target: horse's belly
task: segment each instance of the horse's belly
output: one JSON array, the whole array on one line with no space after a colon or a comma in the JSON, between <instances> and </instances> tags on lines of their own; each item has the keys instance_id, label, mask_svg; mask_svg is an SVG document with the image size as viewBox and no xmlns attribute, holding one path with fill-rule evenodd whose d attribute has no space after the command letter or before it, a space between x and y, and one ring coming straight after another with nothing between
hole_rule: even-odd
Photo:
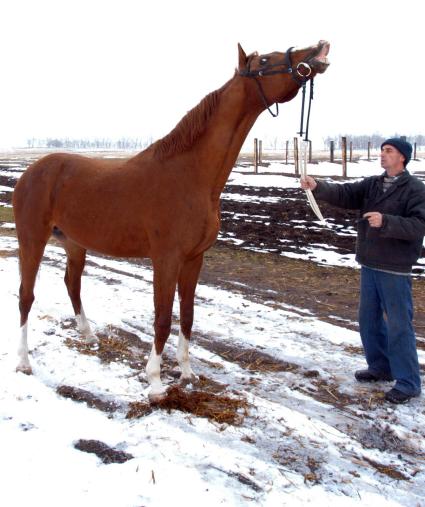
<instances>
[{"instance_id":1,"label":"horse's belly","mask_svg":"<svg viewBox=\"0 0 425 507\"><path fill-rule=\"evenodd\" d=\"M94 229L84 233L78 230L74 231L69 228L64 228L63 232L65 237L89 250L95 251L99 253L116 257L149 257L150 247L147 236L144 232L138 231L112 231L105 230L101 231Z\"/></svg>"}]
</instances>

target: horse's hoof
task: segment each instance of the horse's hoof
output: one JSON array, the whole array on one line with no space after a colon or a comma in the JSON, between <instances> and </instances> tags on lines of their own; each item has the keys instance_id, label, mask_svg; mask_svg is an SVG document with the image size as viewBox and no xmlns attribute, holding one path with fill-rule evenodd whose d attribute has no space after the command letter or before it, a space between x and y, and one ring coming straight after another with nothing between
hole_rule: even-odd
<instances>
[{"instance_id":1,"label":"horse's hoof","mask_svg":"<svg viewBox=\"0 0 425 507\"><path fill-rule=\"evenodd\" d=\"M32 375L32 370L31 366L27 365L18 365L16 368L16 372L25 374L26 375Z\"/></svg>"},{"instance_id":2,"label":"horse's hoof","mask_svg":"<svg viewBox=\"0 0 425 507\"><path fill-rule=\"evenodd\" d=\"M182 387L185 387L191 384L195 384L198 382L199 378L199 377L192 373L189 377L180 377L179 382Z\"/></svg>"},{"instance_id":3,"label":"horse's hoof","mask_svg":"<svg viewBox=\"0 0 425 507\"><path fill-rule=\"evenodd\" d=\"M99 341L97 336L93 334L89 334L91 335L84 335L83 338L83 342L87 345L93 345L98 344Z\"/></svg>"},{"instance_id":4,"label":"horse's hoof","mask_svg":"<svg viewBox=\"0 0 425 507\"><path fill-rule=\"evenodd\" d=\"M148 397L150 404L154 404L153 405L157 404L162 401L167 397L167 389L162 390L164 391L153 393L149 393Z\"/></svg>"}]
</instances>

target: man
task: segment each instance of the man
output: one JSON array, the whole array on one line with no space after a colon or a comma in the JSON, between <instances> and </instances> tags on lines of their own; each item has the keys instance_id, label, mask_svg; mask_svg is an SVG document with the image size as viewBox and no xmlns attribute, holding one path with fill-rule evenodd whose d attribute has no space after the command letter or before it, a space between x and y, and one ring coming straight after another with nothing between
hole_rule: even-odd
<instances>
[{"instance_id":1,"label":"man","mask_svg":"<svg viewBox=\"0 0 425 507\"><path fill-rule=\"evenodd\" d=\"M309 176L301 180L302 189L312 189L316 198L343 208L360 210L356 248L356 260L361 264L361 279L359 317L359 327L368 369L355 371L355 377L359 382L395 381L394 387L385 394L385 399L393 403L405 403L422 392L415 335L412 322L413 314L411 271L412 265L420 258L425 230L425 185L405 169L413 153L411 144L400 138L389 138L381 146L381 165L386 171L380 176L373 176L354 183L335 184L318 181Z\"/></svg>"}]
</instances>

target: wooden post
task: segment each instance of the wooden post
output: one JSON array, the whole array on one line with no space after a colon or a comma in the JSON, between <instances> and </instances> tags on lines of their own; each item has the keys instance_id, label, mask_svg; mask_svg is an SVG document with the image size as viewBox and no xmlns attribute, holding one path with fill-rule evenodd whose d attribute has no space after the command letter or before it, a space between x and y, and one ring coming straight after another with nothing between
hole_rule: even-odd
<instances>
[{"instance_id":1,"label":"wooden post","mask_svg":"<svg viewBox=\"0 0 425 507\"><path fill-rule=\"evenodd\" d=\"M262 140L259 140L258 147L258 165L262 165Z\"/></svg>"},{"instance_id":2,"label":"wooden post","mask_svg":"<svg viewBox=\"0 0 425 507\"><path fill-rule=\"evenodd\" d=\"M333 163L334 161L334 141L330 141L330 162Z\"/></svg>"},{"instance_id":3,"label":"wooden post","mask_svg":"<svg viewBox=\"0 0 425 507\"><path fill-rule=\"evenodd\" d=\"M351 164L352 160L353 151L352 148L352 141L350 141L349 146L349 161Z\"/></svg>"},{"instance_id":4,"label":"wooden post","mask_svg":"<svg viewBox=\"0 0 425 507\"><path fill-rule=\"evenodd\" d=\"M367 147L368 151L367 160L370 161L371 146L371 142L369 140L368 143L368 149Z\"/></svg>"},{"instance_id":5,"label":"wooden post","mask_svg":"<svg viewBox=\"0 0 425 507\"><path fill-rule=\"evenodd\" d=\"M288 158L289 146L289 142L287 139L286 143L285 154L285 164L288 165Z\"/></svg>"},{"instance_id":6,"label":"wooden post","mask_svg":"<svg viewBox=\"0 0 425 507\"><path fill-rule=\"evenodd\" d=\"M256 138L254 138L254 170L255 174L258 174L258 139Z\"/></svg>"},{"instance_id":7,"label":"wooden post","mask_svg":"<svg viewBox=\"0 0 425 507\"><path fill-rule=\"evenodd\" d=\"M342 174L345 179L347 176L347 142L346 137L342 137Z\"/></svg>"},{"instance_id":8,"label":"wooden post","mask_svg":"<svg viewBox=\"0 0 425 507\"><path fill-rule=\"evenodd\" d=\"M297 176L299 176L299 159L298 142L298 138L296 137L294 137L294 156L295 174Z\"/></svg>"},{"instance_id":9,"label":"wooden post","mask_svg":"<svg viewBox=\"0 0 425 507\"><path fill-rule=\"evenodd\" d=\"M414 145L413 160L417 160L416 155L417 157L417 144L415 141Z\"/></svg>"},{"instance_id":10,"label":"wooden post","mask_svg":"<svg viewBox=\"0 0 425 507\"><path fill-rule=\"evenodd\" d=\"M312 141L309 141L309 150L308 163L312 163Z\"/></svg>"}]
</instances>

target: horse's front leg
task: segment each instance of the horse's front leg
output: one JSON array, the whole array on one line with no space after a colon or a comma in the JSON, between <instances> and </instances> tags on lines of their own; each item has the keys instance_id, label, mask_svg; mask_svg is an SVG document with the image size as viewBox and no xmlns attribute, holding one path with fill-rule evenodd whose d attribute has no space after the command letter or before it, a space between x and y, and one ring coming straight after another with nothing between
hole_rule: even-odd
<instances>
[{"instance_id":1,"label":"horse's front leg","mask_svg":"<svg viewBox=\"0 0 425 507\"><path fill-rule=\"evenodd\" d=\"M172 309L176 287L179 268L178 263L174 263L166 260L158 261L153 260L154 276L154 299L155 315L154 326L155 336L152 348L146 367L147 378L150 385L149 400L153 403L165 398L167 389L162 383L160 373L163 349L170 333L171 327Z\"/></svg>"},{"instance_id":2,"label":"horse's front leg","mask_svg":"<svg viewBox=\"0 0 425 507\"><path fill-rule=\"evenodd\" d=\"M189 344L192 328L194 312L194 301L195 291L199 275L203 260L203 253L196 258L186 262L181 270L178 281L178 288L180 303L180 328L177 352L177 360L181 370L180 382L184 384L190 383L197 379L190 366L189 353Z\"/></svg>"}]
</instances>

